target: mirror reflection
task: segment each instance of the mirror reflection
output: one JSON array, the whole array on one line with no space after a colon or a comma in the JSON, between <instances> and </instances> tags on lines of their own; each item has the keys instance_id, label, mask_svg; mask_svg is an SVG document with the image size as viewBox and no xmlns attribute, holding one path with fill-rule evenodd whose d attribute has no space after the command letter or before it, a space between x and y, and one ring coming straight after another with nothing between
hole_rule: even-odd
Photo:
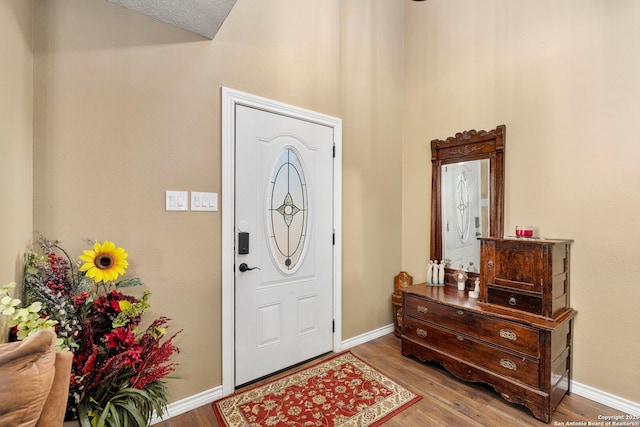
<instances>
[{"instance_id":1,"label":"mirror reflection","mask_svg":"<svg viewBox=\"0 0 640 427\"><path fill-rule=\"evenodd\" d=\"M480 243L477 237L488 237L489 225L489 159L454 163L441 166L442 186L442 218L443 254L447 267L454 269L463 268L465 271L479 273L480 258Z\"/></svg>"}]
</instances>

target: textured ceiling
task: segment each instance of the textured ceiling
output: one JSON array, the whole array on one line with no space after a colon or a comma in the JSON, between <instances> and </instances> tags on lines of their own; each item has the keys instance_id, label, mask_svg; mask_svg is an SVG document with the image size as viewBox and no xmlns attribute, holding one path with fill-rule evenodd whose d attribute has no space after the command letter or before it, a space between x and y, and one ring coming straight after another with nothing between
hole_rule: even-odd
<instances>
[{"instance_id":1,"label":"textured ceiling","mask_svg":"<svg viewBox=\"0 0 640 427\"><path fill-rule=\"evenodd\" d=\"M112 2L152 17L164 22L171 24L208 38L212 40L237 0L107 0Z\"/></svg>"}]
</instances>

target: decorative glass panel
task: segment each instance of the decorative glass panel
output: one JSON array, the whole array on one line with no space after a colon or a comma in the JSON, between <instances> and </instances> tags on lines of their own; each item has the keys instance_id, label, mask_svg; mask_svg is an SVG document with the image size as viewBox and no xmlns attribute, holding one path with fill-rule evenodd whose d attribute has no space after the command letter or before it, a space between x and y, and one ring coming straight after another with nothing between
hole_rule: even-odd
<instances>
[{"instance_id":1,"label":"decorative glass panel","mask_svg":"<svg viewBox=\"0 0 640 427\"><path fill-rule=\"evenodd\" d=\"M455 197L457 213L456 218L458 236L461 242L465 242L468 240L470 227L469 184L465 171L460 171L456 178L455 191Z\"/></svg>"},{"instance_id":2,"label":"decorative glass panel","mask_svg":"<svg viewBox=\"0 0 640 427\"><path fill-rule=\"evenodd\" d=\"M287 147L279 155L273 168L267 203L267 223L271 252L276 265L285 273L292 273L297 265L302 261L302 254L307 234L308 212L308 202L306 181L304 172L298 155L293 148Z\"/></svg>"}]
</instances>

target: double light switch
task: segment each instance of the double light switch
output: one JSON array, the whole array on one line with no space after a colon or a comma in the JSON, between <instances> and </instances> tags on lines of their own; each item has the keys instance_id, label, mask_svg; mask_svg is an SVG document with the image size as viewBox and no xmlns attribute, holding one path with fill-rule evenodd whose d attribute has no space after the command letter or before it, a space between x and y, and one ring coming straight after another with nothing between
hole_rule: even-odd
<instances>
[{"instance_id":1,"label":"double light switch","mask_svg":"<svg viewBox=\"0 0 640 427\"><path fill-rule=\"evenodd\" d=\"M188 211L188 191L166 191L165 202L166 207L166 211Z\"/></svg>"},{"instance_id":2,"label":"double light switch","mask_svg":"<svg viewBox=\"0 0 640 427\"><path fill-rule=\"evenodd\" d=\"M191 192L191 200L190 198L191 211L218 211L218 193L202 192ZM185 191L166 191L165 198L165 211L189 211L189 192Z\"/></svg>"}]
</instances>

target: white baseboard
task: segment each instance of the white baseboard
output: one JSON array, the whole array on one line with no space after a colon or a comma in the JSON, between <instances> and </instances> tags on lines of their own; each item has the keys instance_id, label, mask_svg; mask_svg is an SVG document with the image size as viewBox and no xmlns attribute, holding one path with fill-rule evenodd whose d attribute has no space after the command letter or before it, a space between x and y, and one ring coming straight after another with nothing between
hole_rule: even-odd
<instances>
[{"instance_id":1,"label":"white baseboard","mask_svg":"<svg viewBox=\"0 0 640 427\"><path fill-rule=\"evenodd\" d=\"M355 337L342 341L342 346L341 350L345 350L367 342L372 340L394 332L394 326L395 325L391 324L377 329Z\"/></svg>"},{"instance_id":2,"label":"white baseboard","mask_svg":"<svg viewBox=\"0 0 640 427\"><path fill-rule=\"evenodd\" d=\"M573 393L627 414L636 415L640 415L640 403L634 402L574 381L572 381L571 385ZM167 406L167 410L162 419L158 417L154 417L151 422L152 425L210 403L223 397L222 385L211 389L172 403ZM394 325L391 324L358 336L342 341L341 349L336 349L339 351L345 350L394 332Z\"/></svg>"},{"instance_id":3,"label":"white baseboard","mask_svg":"<svg viewBox=\"0 0 640 427\"><path fill-rule=\"evenodd\" d=\"M589 386L573 381L571 382L571 392L596 402L630 415L640 415L640 403L634 402Z\"/></svg>"},{"instance_id":4,"label":"white baseboard","mask_svg":"<svg viewBox=\"0 0 640 427\"><path fill-rule=\"evenodd\" d=\"M210 403L223 397L222 390L222 386L218 386L213 388L167 405L166 410L162 418L155 416L152 419L150 424L153 425L205 405Z\"/></svg>"}]
</instances>

